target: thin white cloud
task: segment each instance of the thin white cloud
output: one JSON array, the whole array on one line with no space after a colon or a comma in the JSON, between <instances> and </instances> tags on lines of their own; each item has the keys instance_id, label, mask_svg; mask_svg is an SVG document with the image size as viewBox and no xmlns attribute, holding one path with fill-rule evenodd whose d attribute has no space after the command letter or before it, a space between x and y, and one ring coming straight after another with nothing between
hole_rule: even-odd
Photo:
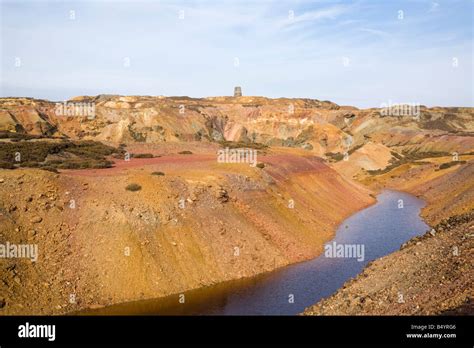
<instances>
[{"instance_id":1,"label":"thin white cloud","mask_svg":"<svg viewBox=\"0 0 474 348\"><path fill-rule=\"evenodd\" d=\"M333 20L342 14L348 11L348 7L346 6L337 5L332 7L305 12L299 15L296 10L293 12L293 16L281 21L278 26L282 28L294 26L303 23L308 22L321 21L319 20L329 19Z\"/></svg>"},{"instance_id":2,"label":"thin white cloud","mask_svg":"<svg viewBox=\"0 0 474 348\"><path fill-rule=\"evenodd\" d=\"M385 37L389 36L389 33L385 31L368 28L361 28L358 30L365 32L375 35L383 37Z\"/></svg>"},{"instance_id":3,"label":"thin white cloud","mask_svg":"<svg viewBox=\"0 0 474 348\"><path fill-rule=\"evenodd\" d=\"M440 7L439 3L435 2L432 2L430 8L428 12L437 12L439 9L439 5Z\"/></svg>"}]
</instances>

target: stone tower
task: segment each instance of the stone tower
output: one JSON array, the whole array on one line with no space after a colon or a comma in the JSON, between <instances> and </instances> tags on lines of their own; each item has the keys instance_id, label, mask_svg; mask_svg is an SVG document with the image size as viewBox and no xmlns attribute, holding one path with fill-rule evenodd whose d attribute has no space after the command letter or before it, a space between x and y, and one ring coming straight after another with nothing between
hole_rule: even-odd
<instances>
[{"instance_id":1,"label":"stone tower","mask_svg":"<svg viewBox=\"0 0 474 348\"><path fill-rule=\"evenodd\" d=\"M240 86L236 86L234 89L234 97L241 97L242 95L242 91Z\"/></svg>"}]
</instances>

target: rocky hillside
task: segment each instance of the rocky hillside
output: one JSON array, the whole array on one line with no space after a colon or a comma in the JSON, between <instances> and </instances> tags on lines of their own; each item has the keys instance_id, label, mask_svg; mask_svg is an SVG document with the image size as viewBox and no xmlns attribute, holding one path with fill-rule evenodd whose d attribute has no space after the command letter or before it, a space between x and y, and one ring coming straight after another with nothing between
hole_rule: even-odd
<instances>
[{"instance_id":1,"label":"rocky hillside","mask_svg":"<svg viewBox=\"0 0 474 348\"><path fill-rule=\"evenodd\" d=\"M296 155L271 149L258 157L261 167L252 167L247 164L220 164L215 161L215 147L210 151L203 147L200 154L180 154L151 148L157 157L115 161L113 168L61 170L59 174L37 169L0 170L0 243L38 244L39 256L36 264L24 259L5 259L1 265L0 298L3 302L1 314L41 314L62 313L128 301L164 296L228 280L251 276L292 263L312 258L321 252L323 243L331 239L337 224L349 215L374 201L368 190L343 178L317 157ZM75 302L68 301L71 294L75 296Z\"/></svg>"},{"instance_id":2,"label":"rocky hillside","mask_svg":"<svg viewBox=\"0 0 474 348\"><path fill-rule=\"evenodd\" d=\"M77 97L64 104L27 98L0 98L0 243L35 244L39 249L38 261L6 259L1 263L0 314L41 314L64 313L118 303L170 295L228 280L251 276L316 256L344 218L374 202L374 193L382 187L390 187L415 193L429 202L423 216L433 225L452 215L463 215L472 209L473 196L472 163L474 156L474 108L420 108L419 117L386 115L381 109L358 110L352 107L342 107L330 102L307 99L271 99L260 97L222 97L202 98L99 95L95 97ZM245 163L218 163L215 152L226 147L258 150L257 167ZM413 255L444 247L445 243L466 241L464 227L447 234L439 244L434 238L424 251L410 251L410 262L417 262ZM418 276L435 269L419 269ZM445 269L438 259L433 265Z\"/></svg>"},{"instance_id":3,"label":"rocky hillside","mask_svg":"<svg viewBox=\"0 0 474 348\"><path fill-rule=\"evenodd\" d=\"M457 152L464 153L473 148L474 108L420 108L418 118L411 116L384 116L383 110L377 109L358 110L352 107L342 107L330 102L310 99L272 99L261 97L214 97L198 99L186 97L161 97L100 95L95 97L76 97L64 104L25 98L0 98L0 132L12 132L51 136L65 136L75 140L95 140L112 143L152 143L194 141L219 142L224 140L248 143L261 143L266 145L302 148L314 154L340 160L345 152L352 153L360 149L362 157L370 157L366 166L362 158L361 166L366 169L379 169L379 163L369 163L371 158L377 157L383 146L399 153L403 151L416 152ZM370 148L361 149L365 145L370 143L379 145L374 151ZM92 114L85 116L81 107L89 107Z\"/></svg>"}]
</instances>

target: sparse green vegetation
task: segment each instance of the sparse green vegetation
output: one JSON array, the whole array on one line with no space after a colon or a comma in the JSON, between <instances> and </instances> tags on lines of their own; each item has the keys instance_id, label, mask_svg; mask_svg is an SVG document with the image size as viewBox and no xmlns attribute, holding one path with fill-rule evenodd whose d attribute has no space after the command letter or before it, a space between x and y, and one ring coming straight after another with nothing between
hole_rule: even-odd
<instances>
[{"instance_id":1,"label":"sparse green vegetation","mask_svg":"<svg viewBox=\"0 0 474 348\"><path fill-rule=\"evenodd\" d=\"M467 162L465 161L450 161L452 162L443 163L439 166L439 170L441 170L446 169L459 164L464 164Z\"/></svg>"},{"instance_id":2,"label":"sparse green vegetation","mask_svg":"<svg viewBox=\"0 0 474 348\"><path fill-rule=\"evenodd\" d=\"M44 136L36 135L32 135L24 133L14 132L4 131L0 131L0 139L12 139L12 141L15 140L23 140L38 139L43 137Z\"/></svg>"},{"instance_id":3,"label":"sparse green vegetation","mask_svg":"<svg viewBox=\"0 0 474 348\"><path fill-rule=\"evenodd\" d=\"M13 164L20 164L14 159L19 153L20 155L21 162L44 162L48 154L57 154L68 147L67 143L63 143L46 141L36 141L32 142L28 141L27 142L9 143L2 143L0 146L0 160L12 163Z\"/></svg>"},{"instance_id":4,"label":"sparse green vegetation","mask_svg":"<svg viewBox=\"0 0 474 348\"><path fill-rule=\"evenodd\" d=\"M403 161L397 161L399 162L395 162L384 168L375 170L367 170L367 174L368 173L371 175L377 175L384 174L399 166L404 163L400 163Z\"/></svg>"},{"instance_id":5,"label":"sparse green vegetation","mask_svg":"<svg viewBox=\"0 0 474 348\"><path fill-rule=\"evenodd\" d=\"M0 162L0 169L15 169L15 167L11 162L1 161Z\"/></svg>"},{"instance_id":6,"label":"sparse green vegetation","mask_svg":"<svg viewBox=\"0 0 474 348\"><path fill-rule=\"evenodd\" d=\"M349 156L350 155L360 148L364 146L366 144L362 143L360 144L359 144L351 148L348 152Z\"/></svg>"},{"instance_id":7,"label":"sparse green vegetation","mask_svg":"<svg viewBox=\"0 0 474 348\"><path fill-rule=\"evenodd\" d=\"M432 152L413 152L403 151L403 158L397 153L391 151L391 154L397 159L391 160L391 164L385 168L376 170L368 170L367 173L374 175L378 175L386 173L399 166L405 164L409 163L414 165L418 165L431 164L427 161L421 161L421 159L437 157L442 157L451 156L451 154L447 152L434 151ZM453 161L448 163L444 163L440 165L439 169L445 169L457 164L462 164L467 162L463 161Z\"/></svg>"},{"instance_id":8,"label":"sparse green vegetation","mask_svg":"<svg viewBox=\"0 0 474 348\"><path fill-rule=\"evenodd\" d=\"M131 157L136 158L152 158L154 157L153 154L149 153L142 153L138 154L132 154Z\"/></svg>"},{"instance_id":9,"label":"sparse green vegetation","mask_svg":"<svg viewBox=\"0 0 474 348\"><path fill-rule=\"evenodd\" d=\"M143 133L135 131L133 127L134 124L129 124L128 127L129 132L131 136L135 141L140 142L145 142L146 140L146 133Z\"/></svg>"},{"instance_id":10,"label":"sparse green vegetation","mask_svg":"<svg viewBox=\"0 0 474 348\"><path fill-rule=\"evenodd\" d=\"M109 168L113 166L113 162L107 160L81 159L72 159L74 160L58 161L60 160L48 161L47 164L55 167L59 169L84 169L89 168L96 169Z\"/></svg>"},{"instance_id":11,"label":"sparse green vegetation","mask_svg":"<svg viewBox=\"0 0 474 348\"><path fill-rule=\"evenodd\" d=\"M403 154L406 160L416 160L428 158L439 157L450 156L453 155L447 152L433 151L422 152L414 151L403 151Z\"/></svg>"},{"instance_id":12,"label":"sparse green vegetation","mask_svg":"<svg viewBox=\"0 0 474 348\"><path fill-rule=\"evenodd\" d=\"M337 152L338 153L327 152L329 153L325 153L325 156L329 157L331 161L337 162L342 160L344 158L344 154Z\"/></svg>"},{"instance_id":13,"label":"sparse green vegetation","mask_svg":"<svg viewBox=\"0 0 474 348\"><path fill-rule=\"evenodd\" d=\"M445 119L439 118L440 119L433 120L429 120L422 123L422 127L425 129L442 130L447 131L451 131L456 130L451 127L449 123L445 122L449 119Z\"/></svg>"},{"instance_id":14,"label":"sparse green vegetation","mask_svg":"<svg viewBox=\"0 0 474 348\"><path fill-rule=\"evenodd\" d=\"M44 166L40 168L43 170L49 171L55 173L59 173L57 169L51 166Z\"/></svg>"},{"instance_id":15,"label":"sparse green vegetation","mask_svg":"<svg viewBox=\"0 0 474 348\"><path fill-rule=\"evenodd\" d=\"M23 167L40 168L49 167L57 169L64 169L107 168L112 166L113 162L106 160L105 156L122 153L122 150L93 141L79 141L75 142L62 140L58 141L36 140L38 141L24 141L12 143L4 143L0 144L0 162L9 164L3 164L4 168L13 169L17 167ZM49 154L54 156L63 158L52 160L48 159Z\"/></svg>"},{"instance_id":16,"label":"sparse green vegetation","mask_svg":"<svg viewBox=\"0 0 474 348\"><path fill-rule=\"evenodd\" d=\"M79 156L84 157L91 159L102 160L106 156L111 155L118 152L118 149L95 141L82 141L78 142L75 142L67 147L67 152L69 152Z\"/></svg>"},{"instance_id":17,"label":"sparse green vegetation","mask_svg":"<svg viewBox=\"0 0 474 348\"><path fill-rule=\"evenodd\" d=\"M397 159L398 160L400 160L404 157L398 153L394 151L390 151L391 155Z\"/></svg>"},{"instance_id":18,"label":"sparse green vegetation","mask_svg":"<svg viewBox=\"0 0 474 348\"><path fill-rule=\"evenodd\" d=\"M382 169L374 170L366 170L371 175L377 175L384 174L399 166L409 163L415 165L419 165L428 164L431 162L425 161L419 161L426 158L440 157L451 156L451 154L447 152L434 151L424 152L418 152L414 151L410 152L406 151L403 151L403 156L391 150L391 154L396 158L390 161L391 163L390 165Z\"/></svg>"},{"instance_id":19,"label":"sparse green vegetation","mask_svg":"<svg viewBox=\"0 0 474 348\"><path fill-rule=\"evenodd\" d=\"M263 150L268 148L268 146L260 143L250 142L242 142L225 141L225 140L218 143L224 148L234 149L237 148L248 148L252 149Z\"/></svg>"},{"instance_id":20,"label":"sparse green vegetation","mask_svg":"<svg viewBox=\"0 0 474 348\"><path fill-rule=\"evenodd\" d=\"M141 190L142 187L139 185L135 183L131 183L133 184L130 184L126 186L126 190L134 192Z\"/></svg>"},{"instance_id":21,"label":"sparse green vegetation","mask_svg":"<svg viewBox=\"0 0 474 348\"><path fill-rule=\"evenodd\" d=\"M20 162L20 167L25 167L34 168L39 167L42 165L39 163L34 161L30 161L28 162Z\"/></svg>"}]
</instances>

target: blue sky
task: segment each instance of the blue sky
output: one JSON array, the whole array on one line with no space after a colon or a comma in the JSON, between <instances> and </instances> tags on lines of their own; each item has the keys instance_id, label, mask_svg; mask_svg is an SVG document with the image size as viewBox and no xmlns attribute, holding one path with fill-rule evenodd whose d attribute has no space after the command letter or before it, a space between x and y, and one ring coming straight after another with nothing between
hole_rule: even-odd
<instances>
[{"instance_id":1,"label":"blue sky","mask_svg":"<svg viewBox=\"0 0 474 348\"><path fill-rule=\"evenodd\" d=\"M473 0L432 1L428 0L394 1L359 0L345 1L233 0L197 1L51 1L1 0L1 96L24 96L60 100L79 95L95 95L105 93L129 95L184 95L200 97L232 94L234 86L241 85L244 95L258 95L270 97L305 97L333 101L340 104L362 107L378 107L382 103L419 103L430 106L474 106L473 85Z\"/></svg>"}]
</instances>

